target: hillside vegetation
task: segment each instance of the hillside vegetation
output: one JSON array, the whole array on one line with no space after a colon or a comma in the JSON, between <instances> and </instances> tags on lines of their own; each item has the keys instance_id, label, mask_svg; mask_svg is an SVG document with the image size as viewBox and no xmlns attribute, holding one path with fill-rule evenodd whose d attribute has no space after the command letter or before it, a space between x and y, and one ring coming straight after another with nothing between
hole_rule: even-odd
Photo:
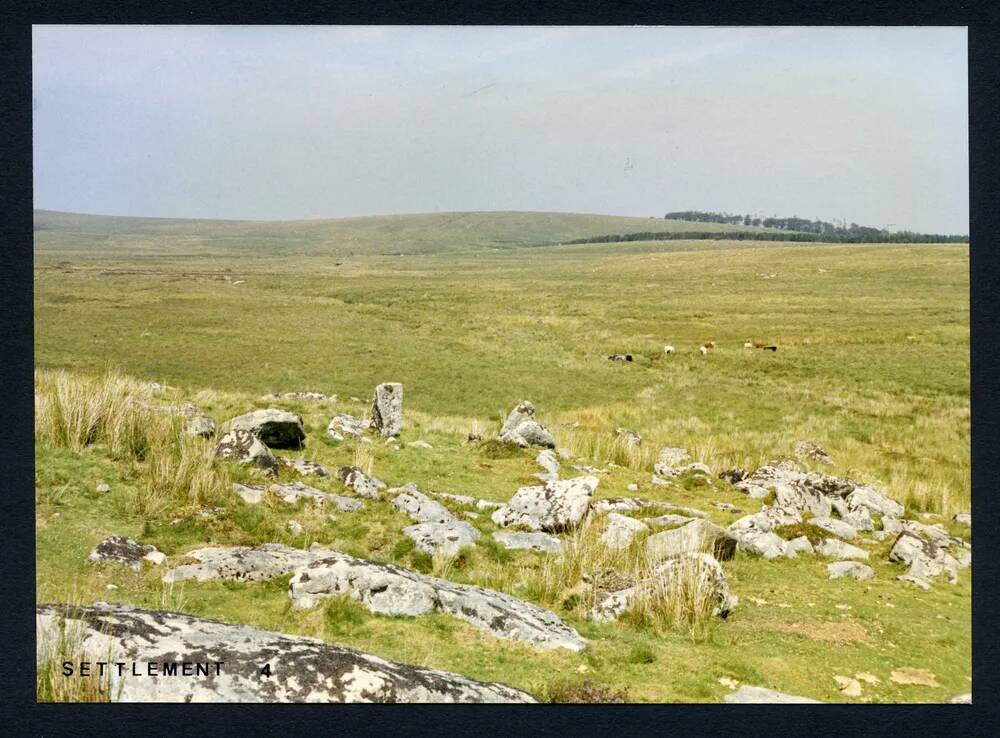
<instances>
[{"instance_id":1,"label":"hillside vegetation","mask_svg":"<svg viewBox=\"0 0 1000 738\"><path fill-rule=\"evenodd\" d=\"M727 619L637 617L606 625L590 622L573 587L599 528L581 534L564 564L532 551L509 551L494 544L489 513L471 519L483 537L469 553L449 561L417 552L400 531L411 522L382 499L333 519L305 503L248 505L231 492L231 481L253 481L247 470L212 459L207 441L180 442L169 418L118 409L122 392L149 404L195 404L219 422L257 408L279 406L302 414L308 439L299 455L332 468L357 464L392 486L405 484L505 503L520 486L538 483L534 451L466 441L471 430L489 440L516 402L528 398L572 463L603 468L595 499L637 496L700 509L721 526L761 507L726 481L679 477L660 487L649 483L660 447L679 446L715 471L790 457L798 441L818 442L830 453L834 465L806 467L875 485L906 506L907 517L939 524L968 542L970 529L950 521L970 506L968 248L963 245L829 245L725 241L667 241L527 247L535 239L622 230L547 214L472 214L444 223L438 215L351 220L357 251L330 236L307 238L319 225L136 221L88 223L41 212L35 258L37 575L39 601L124 602L314 636L389 658L511 684L543 698L606 689L637 701L719 701L735 681L828 701L940 701L971 689L970 570L925 592L894 579L904 568L886 559L892 539L867 543L874 580L830 579L820 557L766 560L741 552L723 566L740 604ZM584 652L540 651L490 637L445 614L405 618L374 615L349 600L334 599L312 611L289 610L287 577L257 584L211 581L165 586L159 566L133 571L90 564L86 554L113 533L157 546L174 565L199 546L277 542L303 549L315 542L355 555L504 591L552 609L592 643ZM405 387L402 443L332 441L324 431L334 413L366 414L374 385L394 380ZM893 669L932 670L938 686L895 683ZM840 692L835 676L872 675L859 699ZM308 390L338 397L317 402L262 399L264 394ZM305 482L332 493L351 494L338 479L308 477ZM642 436L641 446L625 448L614 431L621 426ZM383 255L386 242L408 244L402 256ZM747 341L777 345L775 352L743 348ZM609 362L614 353L632 353L633 362ZM481 234L462 222L491 221ZM696 349L708 340L717 344L705 357Z\"/></svg>"}]
</instances>

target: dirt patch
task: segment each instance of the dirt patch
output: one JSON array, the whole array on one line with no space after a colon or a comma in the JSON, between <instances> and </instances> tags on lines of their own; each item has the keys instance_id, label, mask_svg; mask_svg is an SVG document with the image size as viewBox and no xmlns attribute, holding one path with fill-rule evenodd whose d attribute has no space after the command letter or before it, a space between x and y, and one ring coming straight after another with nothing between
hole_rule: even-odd
<instances>
[{"instance_id":1,"label":"dirt patch","mask_svg":"<svg viewBox=\"0 0 1000 738\"><path fill-rule=\"evenodd\" d=\"M864 627L857 623L814 621L741 621L732 623L733 626L756 630L769 630L798 635L822 642L843 645L858 643L872 644L872 641Z\"/></svg>"}]
</instances>

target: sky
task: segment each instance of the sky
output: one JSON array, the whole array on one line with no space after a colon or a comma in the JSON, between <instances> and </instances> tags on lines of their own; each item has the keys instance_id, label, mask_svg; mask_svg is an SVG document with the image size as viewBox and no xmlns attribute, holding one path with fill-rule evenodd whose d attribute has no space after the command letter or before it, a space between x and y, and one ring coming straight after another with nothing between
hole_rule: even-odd
<instances>
[{"instance_id":1,"label":"sky","mask_svg":"<svg viewBox=\"0 0 1000 738\"><path fill-rule=\"evenodd\" d=\"M34 207L114 215L271 220L430 212L500 210L579 212L660 217L668 211L692 210L802 217L936 233L968 233L968 102L965 28L667 27L34 26L33 33Z\"/></svg>"}]
</instances>

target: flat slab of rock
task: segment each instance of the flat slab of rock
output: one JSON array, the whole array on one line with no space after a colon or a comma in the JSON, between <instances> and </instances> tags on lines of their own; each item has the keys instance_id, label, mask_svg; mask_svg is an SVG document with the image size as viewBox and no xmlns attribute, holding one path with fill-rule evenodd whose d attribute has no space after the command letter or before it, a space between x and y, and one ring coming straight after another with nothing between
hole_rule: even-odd
<instances>
[{"instance_id":1,"label":"flat slab of rock","mask_svg":"<svg viewBox=\"0 0 1000 738\"><path fill-rule=\"evenodd\" d=\"M219 440L214 448L214 454L220 458L234 461L242 465L251 465L270 470L276 470L278 463L266 444L251 431L244 429L234 429L224 434Z\"/></svg>"},{"instance_id":2,"label":"flat slab of rock","mask_svg":"<svg viewBox=\"0 0 1000 738\"><path fill-rule=\"evenodd\" d=\"M399 383L381 383L374 390L371 413L372 417L372 427L384 437L396 437L400 435L402 428L403 385Z\"/></svg>"},{"instance_id":3,"label":"flat slab of rock","mask_svg":"<svg viewBox=\"0 0 1000 738\"><path fill-rule=\"evenodd\" d=\"M673 587L695 587L700 591L709 593L713 600L712 615L726 617L738 604L738 599L729 588L724 572L716 559L708 553L686 553L663 562L654 569L652 576L630 587L604 595L590 613L590 618L598 622L611 622L627 611L638 597L669 593Z\"/></svg>"},{"instance_id":4,"label":"flat slab of rock","mask_svg":"<svg viewBox=\"0 0 1000 738\"><path fill-rule=\"evenodd\" d=\"M555 451L549 449L545 449L539 453L535 460L537 464L545 470L545 474L537 476L544 477L542 481L557 481L561 466Z\"/></svg>"},{"instance_id":5,"label":"flat slab of rock","mask_svg":"<svg viewBox=\"0 0 1000 738\"><path fill-rule=\"evenodd\" d=\"M523 526L533 530L553 533L571 530L580 525L590 511L592 496L599 483L598 477L584 476L575 478L547 483L543 486L520 487L507 504L494 511L490 518L500 527Z\"/></svg>"},{"instance_id":6,"label":"flat slab of rock","mask_svg":"<svg viewBox=\"0 0 1000 738\"><path fill-rule=\"evenodd\" d=\"M181 565L167 571L161 579L165 582L173 582L191 579L198 581L219 580L217 579L250 582L262 581L286 574L313 561L320 555L313 551L293 548L282 544L271 543L253 547L207 547L188 552L185 557L195 559L197 563Z\"/></svg>"},{"instance_id":7,"label":"flat slab of rock","mask_svg":"<svg viewBox=\"0 0 1000 738\"><path fill-rule=\"evenodd\" d=\"M465 521L460 521L453 518L444 522L425 522L405 527L402 532L416 543L416 547L423 552L430 554L440 553L446 556L453 556L457 554L463 549L474 545L481 535L480 531L471 524Z\"/></svg>"},{"instance_id":8,"label":"flat slab of rock","mask_svg":"<svg viewBox=\"0 0 1000 738\"><path fill-rule=\"evenodd\" d=\"M296 413L274 408L267 408L250 412L232 419L226 425L227 430L245 430L251 432L270 448L300 448L305 438L305 434L302 417Z\"/></svg>"},{"instance_id":9,"label":"flat slab of rock","mask_svg":"<svg viewBox=\"0 0 1000 738\"><path fill-rule=\"evenodd\" d=\"M645 543L648 556L655 561L687 553L700 552L710 552L719 560L731 559L735 553L738 540L724 528L706 520L696 519L679 528L663 531L649 536Z\"/></svg>"},{"instance_id":10,"label":"flat slab of rock","mask_svg":"<svg viewBox=\"0 0 1000 738\"><path fill-rule=\"evenodd\" d=\"M141 567L143 561L147 561L153 564L162 564L167 557L151 545L140 544L134 540L123 536L113 535L103 540L93 549L88 558L93 563L113 563L127 566L132 569L138 571Z\"/></svg>"},{"instance_id":11,"label":"flat slab of rock","mask_svg":"<svg viewBox=\"0 0 1000 738\"><path fill-rule=\"evenodd\" d=\"M771 689L743 685L733 692L726 695L722 700L728 704L819 704L820 701L804 697L782 693Z\"/></svg>"},{"instance_id":12,"label":"flat slab of rock","mask_svg":"<svg viewBox=\"0 0 1000 738\"><path fill-rule=\"evenodd\" d=\"M314 561L296 572L291 580L289 592L295 609L310 609L325 597L348 596L358 601L370 611L389 615L415 616L435 612L447 612L500 638L523 642L541 649L565 648L578 653L586 644L576 631L550 611L506 594L470 585L459 584L428 576L391 564L368 561L337 552L327 552L325 557Z\"/></svg>"},{"instance_id":13,"label":"flat slab of rock","mask_svg":"<svg viewBox=\"0 0 1000 738\"><path fill-rule=\"evenodd\" d=\"M385 489L387 485L374 477L367 476L360 468L352 466L346 466L338 469L337 475L344 483L349 488L354 490L360 496L372 499L379 499L381 490Z\"/></svg>"},{"instance_id":14,"label":"flat slab of rock","mask_svg":"<svg viewBox=\"0 0 1000 738\"><path fill-rule=\"evenodd\" d=\"M502 426L499 438L502 442L512 443L522 447L535 446L554 448L555 442L551 432L534 419L535 409L531 401L523 400L510 413Z\"/></svg>"},{"instance_id":15,"label":"flat slab of rock","mask_svg":"<svg viewBox=\"0 0 1000 738\"><path fill-rule=\"evenodd\" d=\"M442 505L418 490L414 487L400 494L393 499L391 504L395 509L408 515L414 520L420 523L446 523L456 520L450 511Z\"/></svg>"},{"instance_id":16,"label":"flat slab of rock","mask_svg":"<svg viewBox=\"0 0 1000 738\"><path fill-rule=\"evenodd\" d=\"M327 477L331 474L326 467L314 462L301 459L293 459L286 457L278 457L278 461L284 466L292 469L302 475L310 475L323 477Z\"/></svg>"},{"instance_id":17,"label":"flat slab of rock","mask_svg":"<svg viewBox=\"0 0 1000 738\"><path fill-rule=\"evenodd\" d=\"M815 551L820 555L828 558L862 560L868 560L870 556L868 552L860 548L836 539L824 538L819 544L815 546Z\"/></svg>"},{"instance_id":18,"label":"flat slab of rock","mask_svg":"<svg viewBox=\"0 0 1000 738\"><path fill-rule=\"evenodd\" d=\"M830 579L836 579L846 577L850 577L857 580L862 581L873 579L875 575L874 570L869 566L856 561L841 561L831 563L827 565L828 574Z\"/></svg>"},{"instance_id":19,"label":"flat slab of rock","mask_svg":"<svg viewBox=\"0 0 1000 738\"><path fill-rule=\"evenodd\" d=\"M493 539L508 549L528 549L546 553L560 553L564 546L559 538L545 533L533 533L509 531L497 531L492 534Z\"/></svg>"},{"instance_id":20,"label":"flat slab of rock","mask_svg":"<svg viewBox=\"0 0 1000 738\"><path fill-rule=\"evenodd\" d=\"M83 660L139 663L144 676L118 678L116 670L111 670L111 691L119 702L183 703L344 703L535 702L530 695L502 684L477 681L452 673L397 663L317 639L283 634L181 614L99 603L91 606L40 605L36 609L36 627L39 661L47 656L46 650L63 629L80 632ZM183 663L206 664L211 670L209 676L181 677ZM260 671L267 664L272 676L262 678ZM147 673L155 666L157 675Z\"/></svg>"},{"instance_id":21,"label":"flat slab of rock","mask_svg":"<svg viewBox=\"0 0 1000 738\"><path fill-rule=\"evenodd\" d=\"M660 516L645 519L644 522L655 527L674 527L684 525L695 519L695 518L683 515L673 514L668 514Z\"/></svg>"},{"instance_id":22,"label":"flat slab of rock","mask_svg":"<svg viewBox=\"0 0 1000 738\"><path fill-rule=\"evenodd\" d=\"M308 499L317 504L325 504L329 496L327 493L298 481L294 481L286 484L273 484L269 486L269 491L277 496L284 502L290 504L294 504L303 499Z\"/></svg>"},{"instance_id":23,"label":"flat slab of rock","mask_svg":"<svg viewBox=\"0 0 1000 738\"><path fill-rule=\"evenodd\" d=\"M233 483L233 491L241 497L247 504L258 504L262 501L267 490L263 486L257 485L247 485L239 483Z\"/></svg>"},{"instance_id":24,"label":"flat slab of rock","mask_svg":"<svg viewBox=\"0 0 1000 738\"><path fill-rule=\"evenodd\" d=\"M848 540L854 538L857 533L857 529L843 521L831 518L814 518L810 520L810 524L836 536Z\"/></svg>"},{"instance_id":25,"label":"flat slab of rock","mask_svg":"<svg viewBox=\"0 0 1000 738\"><path fill-rule=\"evenodd\" d=\"M649 528L644 522L616 513L609 513L607 517L607 524L600 538L601 542L608 548L617 549L623 549L629 546L638 534L648 532Z\"/></svg>"},{"instance_id":26,"label":"flat slab of rock","mask_svg":"<svg viewBox=\"0 0 1000 738\"><path fill-rule=\"evenodd\" d=\"M366 419L361 419L348 414L336 414L327 426L327 435L335 440L340 441L344 440L346 436L357 438L361 438L366 431L371 427L371 421Z\"/></svg>"}]
</instances>

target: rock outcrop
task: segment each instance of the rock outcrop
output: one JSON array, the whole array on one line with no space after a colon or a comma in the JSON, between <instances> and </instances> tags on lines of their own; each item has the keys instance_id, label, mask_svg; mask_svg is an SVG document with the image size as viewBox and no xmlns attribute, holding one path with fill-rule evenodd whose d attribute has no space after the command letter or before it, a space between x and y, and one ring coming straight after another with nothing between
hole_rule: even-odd
<instances>
[{"instance_id":1,"label":"rock outcrop","mask_svg":"<svg viewBox=\"0 0 1000 738\"><path fill-rule=\"evenodd\" d=\"M331 474L326 467L314 462L301 459L294 459L286 457L278 457L278 461L284 466L291 469L304 476L314 476L327 477Z\"/></svg>"},{"instance_id":2,"label":"rock outcrop","mask_svg":"<svg viewBox=\"0 0 1000 738\"><path fill-rule=\"evenodd\" d=\"M524 400L517 405L508 416L501 429L499 439L503 442L515 444L522 447L535 446L554 448L555 444L554 438L549 430L540 424L534 419L535 409L530 401Z\"/></svg>"},{"instance_id":3,"label":"rock outcrop","mask_svg":"<svg viewBox=\"0 0 1000 738\"><path fill-rule=\"evenodd\" d=\"M592 497L599 483L596 476L584 476L548 483L542 486L520 487L507 504L494 511L490 518L500 527L523 526L533 531L556 533L574 529L582 523L590 511Z\"/></svg>"},{"instance_id":4,"label":"rock outcrop","mask_svg":"<svg viewBox=\"0 0 1000 738\"><path fill-rule=\"evenodd\" d=\"M338 441L343 441L346 436L362 439L364 433L371 427L371 421L364 419L360 419L347 414L336 414L327 426L327 435Z\"/></svg>"},{"instance_id":5,"label":"rock outcrop","mask_svg":"<svg viewBox=\"0 0 1000 738\"><path fill-rule=\"evenodd\" d=\"M648 532L649 527L641 521L615 513L609 513L607 517L607 524L600 538L601 542L608 548L617 549L624 549L631 545L636 536L644 532Z\"/></svg>"},{"instance_id":6,"label":"rock outcrop","mask_svg":"<svg viewBox=\"0 0 1000 738\"><path fill-rule=\"evenodd\" d=\"M399 383L384 383L378 385L374 391L372 407L371 411L373 428L384 437L396 437L400 435L402 428L403 385Z\"/></svg>"},{"instance_id":7,"label":"rock outcrop","mask_svg":"<svg viewBox=\"0 0 1000 738\"><path fill-rule=\"evenodd\" d=\"M647 553L651 560L657 561L687 553L706 552L713 554L719 560L732 559L738 542L726 529L706 520L696 519L679 528L663 531L649 536L645 542Z\"/></svg>"},{"instance_id":8,"label":"rock outcrop","mask_svg":"<svg viewBox=\"0 0 1000 738\"><path fill-rule=\"evenodd\" d=\"M425 522L405 527L402 532L416 543L418 549L429 554L439 553L448 556L455 556L463 549L474 545L481 535L479 530L469 523L452 518L444 522Z\"/></svg>"},{"instance_id":9,"label":"rock outcrop","mask_svg":"<svg viewBox=\"0 0 1000 738\"><path fill-rule=\"evenodd\" d=\"M111 692L118 702L159 703L310 703L535 702L530 695L502 684L476 681L456 674L393 662L314 638L288 635L188 615L100 603L87 606L41 605L36 608L37 659L48 659L62 629L80 633L81 650L86 660L134 663L142 667L142 676L120 676L111 668ZM199 664L209 672L192 678L182 678L194 671ZM260 673L269 666L266 677Z\"/></svg>"},{"instance_id":10,"label":"rock outcrop","mask_svg":"<svg viewBox=\"0 0 1000 738\"><path fill-rule=\"evenodd\" d=\"M386 488L386 484L374 477L367 476L360 468L352 466L346 466L338 469L337 475L346 486L354 491L360 496L372 499L378 499L382 490Z\"/></svg>"},{"instance_id":11,"label":"rock outcrop","mask_svg":"<svg viewBox=\"0 0 1000 738\"><path fill-rule=\"evenodd\" d=\"M819 704L820 701L804 697L782 693L771 689L744 685L726 695L722 700L728 704Z\"/></svg>"},{"instance_id":12,"label":"rock outcrop","mask_svg":"<svg viewBox=\"0 0 1000 738\"><path fill-rule=\"evenodd\" d=\"M500 638L524 642L539 648L566 648L573 651L584 649L584 641L575 630L549 611L506 594L470 585L459 584L428 576L391 564L368 561L337 552L326 552L325 556L296 571L290 582L290 593L294 609L306 609L312 607L325 597L348 596L358 601L368 610L381 614L414 616L439 611L449 613Z\"/></svg>"},{"instance_id":13,"label":"rock outcrop","mask_svg":"<svg viewBox=\"0 0 1000 738\"><path fill-rule=\"evenodd\" d=\"M227 431L245 430L251 432L270 448L300 448L305 438L305 434L302 417L296 413L274 408L269 408L254 411L234 418L226 424Z\"/></svg>"},{"instance_id":14,"label":"rock outcrop","mask_svg":"<svg viewBox=\"0 0 1000 738\"><path fill-rule=\"evenodd\" d=\"M946 574L949 582L956 583L959 562L947 552L944 547L937 542L925 539L914 533L904 531L897 538L889 552L889 561L903 563L909 567L904 576L926 582L937 577L942 573Z\"/></svg>"},{"instance_id":15,"label":"rock outcrop","mask_svg":"<svg viewBox=\"0 0 1000 738\"><path fill-rule=\"evenodd\" d=\"M492 534L493 539L508 549L528 549L544 553L560 553L564 546L559 538L545 533L531 533L511 531L498 531Z\"/></svg>"},{"instance_id":16,"label":"rock outcrop","mask_svg":"<svg viewBox=\"0 0 1000 738\"><path fill-rule=\"evenodd\" d=\"M850 577L860 581L869 580L874 578L875 574L874 570L869 566L856 561L841 561L828 564L827 567L828 574L830 579L836 579L846 577Z\"/></svg>"},{"instance_id":17,"label":"rock outcrop","mask_svg":"<svg viewBox=\"0 0 1000 738\"><path fill-rule=\"evenodd\" d=\"M185 558L194 559L197 563L183 564L167 571L162 578L164 582L173 582L191 579L198 581L217 580L226 580L252 582L267 580L290 572L309 563L321 555L316 552L293 548L285 545L272 543L251 547L208 547L194 550L185 554Z\"/></svg>"}]
</instances>

